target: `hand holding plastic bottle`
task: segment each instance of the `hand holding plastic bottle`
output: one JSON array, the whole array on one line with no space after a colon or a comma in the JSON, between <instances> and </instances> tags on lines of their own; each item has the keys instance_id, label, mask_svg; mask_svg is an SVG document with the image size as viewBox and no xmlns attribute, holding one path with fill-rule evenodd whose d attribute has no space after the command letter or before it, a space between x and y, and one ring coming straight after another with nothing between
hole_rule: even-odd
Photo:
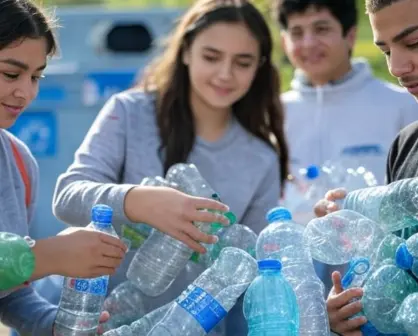
<instances>
[{"instance_id":1,"label":"hand holding plastic bottle","mask_svg":"<svg viewBox=\"0 0 418 336\"><path fill-rule=\"evenodd\" d=\"M197 252L202 253L206 252L205 248L200 245L199 242L210 244L217 243L217 237L203 233L192 222L201 222L210 223L217 222L225 225L229 225L229 220L221 214L227 212L229 208L216 200L191 196L171 188L161 187L148 187L142 186L131 189L126 196L125 201L125 214L132 222L141 223L145 223L174 238L181 241ZM210 211L200 211L206 209Z\"/></svg>"},{"instance_id":2,"label":"hand holding plastic bottle","mask_svg":"<svg viewBox=\"0 0 418 336\"><path fill-rule=\"evenodd\" d=\"M121 263L127 250L126 246L120 239L111 236L102 232L95 231L90 228L69 228L59 233L58 237L53 237L36 242L33 250L40 260L45 260L45 264L48 264L49 271L42 269L42 265L38 265L32 277L36 279L46 275L42 273L84 278L91 278L104 275L110 275L114 273Z\"/></svg>"},{"instance_id":3,"label":"hand holding plastic bottle","mask_svg":"<svg viewBox=\"0 0 418 336\"><path fill-rule=\"evenodd\" d=\"M338 272L333 272L332 277L333 285L334 285L327 299L327 308L331 330L343 336L363 336L360 327L368 321L364 316L349 319L354 315L358 313L362 310L362 305L360 299L363 294L363 290L360 288L351 288L344 291L341 281L341 274Z\"/></svg>"}]
</instances>

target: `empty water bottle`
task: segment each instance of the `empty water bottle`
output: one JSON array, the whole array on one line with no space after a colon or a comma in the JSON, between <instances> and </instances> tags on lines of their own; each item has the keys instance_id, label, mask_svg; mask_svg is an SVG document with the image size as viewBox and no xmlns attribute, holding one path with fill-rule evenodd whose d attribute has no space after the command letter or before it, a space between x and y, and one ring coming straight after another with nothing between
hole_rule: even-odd
<instances>
[{"instance_id":1,"label":"empty water bottle","mask_svg":"<svg viewBox=\"0 0 418 336\"><path fill-rule=\"evenodd\" d=\"M324 285L318 277L313 266L312 259L308 246L305 245L303 235L304 231L304 227L292 221L291 213L287 209L278 207L269 211L267 215L267 220L269 224L260 234L257 241L256 250L257 260L272 259L280 260L282 265L282 272L286 279L292 287L296 295L299 308L300 322L300 334L306 336L325 336L330 334L328 317L324 295Z\"/></svg>"},{"instance_id":2,"label":"empty water bottle","mask_svg":"<svg viewBox=\"0 0 418 336\"><path fill-rule=\"evenodd\" d=\"M57 336L91 336L96 335L100 316L107 291L109 276L101 276L101 277L89 279L73 278L65 277L64 283L55 324L55 329L54 334ZM92 209L92 221L89 227L113 236L118 237L112 226L112 208L105 205L95 205Z\"/></svg>"},{"instance_id":3,"label":"empty water bottle","mask_svg":"<svg viewBox=\"0 0 418 336\"><path fill-rule=\"evenodd\" d=\"M372 187L356 190L348 193L343 202L343 208L353 210L362 214L380 225L382 230L386 232L393 232L418 225L418 219L416 214L418 213L418 178L411 178L394 182L384 186Z\"/></svg>"},{"instance_id":4,"label":"empty water bottle","mask_svg":"<svg viewBox=\"0 0 418 336\"><path fill-rule=\"evenodd\" d=\"M244 299L244 315L248 324L248 336L263 336L268 335L295 336L299 335L299 314L296 296L291 286L281 274L281 263L277 260L262 260L258 262L259 274L251 284L245 294Z\"/></svg>"},{"instance_id":5,"label":"empty water bottle","mask_svg":"<svg viewBox=\"0 0 418 336\"><path fill-rule=\"evenodd\" d=\"M110 318L103 326L105 331L117 328L124 325L128 325L142 317L145 313L145 307L144 302L146 299L143 293L130 281L128 280L115 287L104 302L103 309L109 312Z\"/></svg>"},{"instance_id":6,"label":"empty water bottle","mask_svg":"<svg viewBox=\"0 0 418 336\"><path fill-rule=\"evenodd\" d=\"M202 176L194 164L179 163L170 167L166 175L166 179L170 182L176 183L181 191L190 195L198 197L209 198L217 200L221 200L218 194ZM224 227L221 223L211 223L211 226L208 223L196 222L193 224L203 232L208 233L215 233ZM229 220L229 216L235 217L232 213L230 216L227 212L226 216Z\"/></svg>"},{"instance_id":7,"label":"empty water bottle","mask_svg":"<svg viewBox=\"0 0 418 336\"><path fill-rule=\"evenodd\" d=\"M284 197L280 200L280 204L281 204L288 209L293 212L298 205L302 202L305 194L309 189L312 184L316 181L320 173L320 168L314 164L310 166L301 168L302 167L295 168L293 172L288 177L285 187Z\"/></svg>"},{"instance_id":8,"label":"empty water bottle","mask_svg":"<svg viewBox=\"0 0 418 336\"><path fill-rule=\"evenodd\" d=\"M403 301L396 317L395 322L403 325L405 330L408 334L408 336L418 336L418 293L414 293L410 295Z\"/></svg>"},{"instance_id":9,"label":"empty water bottle","mask_svg":"<svg viewBox=\"0 0 418 336\"><path fill-rule=\"evenodd\" d=\"M326 179L327 176L321 175L321 170L319 166L311 165L306 170L306 178L308 182L306 182L309 186L305 193L301 195L299 203L291 210L292 216L294 221L298 223L303 225L307 225L311 219L316 218L313 210L315 205L325 194L329 189Z\"/></svg>"},{"instance_id":10,"label":"empty water bottle","mask_svg":"<svg viewBox=\"0 0 418 336\"><path fill-rule=\"evenodd\" d=\"M369 322L381 333L391 334L400 333L406 333L403 325L395 321L399 309L405 298L410 294L418 292L418 283L410 274L394 265L384 265L375 271L366 282L364 286L364 293L362 298L363 310Z\"/></svg>"},{"instance_id":11,"label":"empty water bottle","mask_svg":"<svg viewBox=\"0 0 418 336\"><path fill-rule=\"evenodd\" d=\"M193 254L193 250L181 242L157 230L153 230L151 234L136 253L127 271L127 278L134 283L146 295L155 297L165 292L171 285ZM185 165L179 164L170 168L167 174L167 179L170 178L169 183L175 183L179 189L194 196L209 197L216 197L215 193L202 178L194 165ZM223 225L213 222L211 226L207 223L194 223L202 231L208 233L215 233Z\"/></svg>"},{"instance_id":12,"label":"empty water bottle","mask_svg":"<svg viewBox=\"0 0 418 336\"><path fill-rule=\"evenodd\" d=\"M147 314L141 318L135 321L129 325L125 325L121 326L116 329L110 330L105 333L104 336L138 336L147 335L150 330L161 320L172 306L171 302Z\"/></svg>"},{"instance_id":13,"label":"empty water bottle","mask_svg":"<svg viewBox=\"0 0 418 336\"><path fill-rule=\"evenodd\" d=\"M208 252L199 256L198 262L206 267L210 267L213 263L219 256L222 249L226 247L236 247L241 249L247 252L255 258L255 249L257 238L257 234L253 232L250 228L244 225L239 224L235 224L220 230L217 235L219 239L216 244L206 246Z\"/></svg>"},{"instance_id":14,"label":"empty water bottle","mask_svg":"<svg viewBox=\"0 0 418 336\"><path fill-rule=\"evenodd\" d=\"M339 265L347 263L355 258L366 257L373 263L374 256L379 245L385 237L385 233L381 229L378 224L358 213L350 210L341 210L329 214L323 217L311 220L307 226L304 232L305 243L309 246L313 258L326 264L333 265Z\"/></svg>"},{"instance_id":15,"label":"empty water bottle","mask_svg":"<svg viewBox=\"0 0 418 336\"><path fill-rule=\"evenodd\" d=\"M343 188L349 192L358 189L377 186L378 182L374 174L363 166L361 163L355 160L347 159L347 157L341 157L337 160L331 160L324 163L322 170L327 177L328 184L330 188L334 188L339 187Z\"/></svg>"},{"instance_id":16,"label":"empty water bottle","mask_svg":"<svg viewBox=\"0 0 418 336\"><path fill-rule=\"evenodd\" d=\"M412 273L418 278L418 234L414 234L406 240L406 242L401 244L398 248L396 252L396 261L397 265L403 269L407 270L411 270Z\"/></svg>"},{"instance_id":17,"label":"empty water bottle","mask_svg":"<svg viewBox=\"0 0 418 336\"><path fill-rule=\"evenodd\" d=\"M250 255L243 250L231 247L227 247L222 250L219 257L210 268L203 272L177 299L170 310L164 317L151 331L147 336L201 336L206 335L225 317L228 312L235 304L240 295L246 290L257 274L257 263Z\"/></svg>"}]
</instances>

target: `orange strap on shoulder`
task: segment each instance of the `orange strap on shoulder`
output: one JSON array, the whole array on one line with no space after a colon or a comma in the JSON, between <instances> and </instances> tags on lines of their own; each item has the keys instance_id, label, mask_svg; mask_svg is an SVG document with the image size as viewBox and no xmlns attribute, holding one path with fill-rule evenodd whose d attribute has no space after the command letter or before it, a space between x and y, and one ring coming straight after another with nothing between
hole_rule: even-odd
<instances>
[{"instance_id":1,"label":"orange strap on shoulder","mask_svg":"<svg viewBox=\"0 0 418 336\"><path fill-rule=\"evenodd\" d=\"M25 164L22 156L16 145L13 140L10 140L11 145L14 157L17 165L25 187L25 201L26 207L30 207L31 197L31 185L29 175Z\"/></svg>"}]
</instances>

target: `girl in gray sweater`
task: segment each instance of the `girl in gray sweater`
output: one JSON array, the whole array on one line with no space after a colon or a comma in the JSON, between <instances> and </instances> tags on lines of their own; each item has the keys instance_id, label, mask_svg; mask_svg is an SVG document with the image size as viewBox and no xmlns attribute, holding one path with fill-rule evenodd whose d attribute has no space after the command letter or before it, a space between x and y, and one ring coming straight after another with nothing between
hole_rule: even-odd
<instances>
[{"instance_id":1,"label":"girl in gray sweater","mask_svg":"<svg viewBox=\"0 0 418 336\"><path fill-rule=\"evenodd\" d=\"M176 221L175 210L182 204L170 203L166 198L160 197L157 204L151 190L148 199L138 197L135 190L145 176L163 176L171 165L181 162L194 163L207 181L236 215L239 221L258 233L265 227L265 213L277 204L280 194L280 185L287 175L288 154L283 129L283 113L279 98L279 77L271 59L272 39L267 25L260 12L248 1L199 0L187 11L169 39L164 53L150 66L137 88L113 96L102 109L76 154L73 164L58 178L53 203L54 214L61 220L73 226L86 226L89 221L89 209L97 202L108 204L115 209L114 226L121 235L124 225L144 222L162 231L168 224L165 212L169 212L170 221ZM167 292L156 298L147 298L147 310L151 311L176 298L199 274L190 274L187 267ZM126 279L125 274L135 250L126 255L123 265L111 280L112 288ZM226 334L230 336L247 334L241 328L245 323L235 321ZM142 217L135 215L141 209L146 209ZM188 245L200 251L195 244ZM233 310L228 317L235 317ZM238 307L237 314L243 315Z\"/></svg>"},{"instance_id":2,"label":"girl in gray sweater","mask_svg":"<svg viewBox=\"0 0 418 336\"><path fill-rule=\"evenodd\" d=\"M94 277L113 274L123 259L126 249L121 240L101 233L86 229L67 229L58 236L36 241L28 237L30 224L35 208L39 180L37 163L26 145L7 131L38 93L39 82L49 57L53 55L57 47L52 28L51 20L46 16L29 0L0 0L0 7L0 229L3 249L6 245L12 249L19 238L27 242L26 256L32 265L24 278L12 279L10 287L1 286L0 297L0 318L2 323L15 328L19 333L37 336L52 336L57 307L44 300L29 286L29 282L51 274L75 277ZM204 207L224 211L228 208L216 201L194 198L184 194L156 192L169 203L176 202L190 206L183 212L193 220L199 220L202 215L193 209ZM22 255L14 253L8 255L9 260L4 260L5 254L0 255L0 275L6 278L15 270L12 266ZM214 237L198 234L194 240L213 242ZM179 235L179 229L173 225L165 229L174 235ZM208 221L219 220L215 215ZM192 235L196 228L190 224ZM144 193L148 190L139 190L138 193ZM103 320L108 319L107 315L103 314Z\"/></svg>"}]
</instances>

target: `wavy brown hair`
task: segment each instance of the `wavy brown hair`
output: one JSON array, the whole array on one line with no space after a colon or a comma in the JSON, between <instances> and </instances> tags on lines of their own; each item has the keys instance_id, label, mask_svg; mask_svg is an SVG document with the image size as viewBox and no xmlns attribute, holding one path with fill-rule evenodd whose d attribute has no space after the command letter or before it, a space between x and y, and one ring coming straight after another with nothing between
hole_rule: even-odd
<instances>
[{"instance_id":1,"label":"wavy brown hair","mask_svg":"<svg viewBox=\"0 0 418 336\"><path fill-rule=\"evenodd\" d=\"M186 161L191 151L195 141L195 128L193 115L189 101L190 85L188 69L182 60L182 53L191 45L198 34L213 24L221 22L245 24L258 41L260 48L261 62L252 84L247 93L232 106L233 114L242 126L249 132L266 143L277 152L280 168L280 179L283 186L288 174L288 149L284 133L284 117L283 108L279 98L280 88L279 74L271 59L273 44L269 28L261 14L250 2L239 0L198 0L181 19L168 42L164 52L147 70L138 87L146 91L157 92L157 121L161 139L160 154L164 159L164 172L173 164Z\"/></svg>"}]
</instances>

